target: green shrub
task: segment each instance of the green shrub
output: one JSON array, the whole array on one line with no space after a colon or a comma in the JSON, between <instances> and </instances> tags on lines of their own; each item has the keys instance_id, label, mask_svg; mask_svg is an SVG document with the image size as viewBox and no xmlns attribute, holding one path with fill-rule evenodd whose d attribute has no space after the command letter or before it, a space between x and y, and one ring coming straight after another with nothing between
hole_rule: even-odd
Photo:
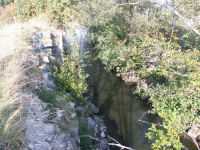
<instances>
[{"instance_id":1,"label":"green shrub","mask_svg":"<svg viewBox=\"0 0 200 150\"><path fill-rule=\"evenodd\" d=\"M70 57L72 56L67 56L66 55L64 64L65 65L61 66L61 71L57 71L55 74L56 82L60 90L67 92L73 93L72 94L72 95L79 99L83 99L82 95L85 91L86 92L87 87L86 80L86 76L82 70L78 61L75 60L77 59Z\"/></svg>"},{"instance_id":2,"label":"green shrub","mask_svg":"<svg viewBox=\"0 0 200 150\"><path fill-rule=\"evenodd\" d=\"M55 23L64 24L72 18L76 13L75 9L72 7L79 1L73 0L16 0L15 3L16 3L17 15L22 19L28 19L32 17L36 16L44 12L46 12L51 21Z\"/></svg>"},{"instance_id":3,"label":"green shrub","mask_svg":"<svg viewBox=\"0 0 200 150\"><path fill-rule=\"evenodd\" d=\"M22 19L27 19L31 17L33 17L40 14L44 11L45 11L45 10L47 6L47 1L45 0L17 0L15 1L16 7L17 16L21 18Z\"/></svg>"},{"instance_id":4,"label":"green shrub","mask_svg":"<svg viewBox=\"0 0 200 150\"><path fill-rule=\"evenodd\" d=\"M199 60L200 54L196 49L200 49L199 44L199 37L183 29L183 24L181 20L176 18L173 14L169 12L154 6L148 0L135 5L117 5L111 0L55 0L16 0L17 11L18 15L27 18L40 14L41 12L46 11L53 22L64 24L72 20L78 20L90 27L92 43L98 52L98 56L109 71L113 71L117 73L122 73L134 70L139 79L144 80L148 83L148 89L141 89L145 94L150 96L154 112L160 116L163 121L161 125L152 125L147 135L149 139L153 141L152 147L156 150L166 150L170 149L181 150L182 146L179 139L181 133L185 131L191 124L198 122L199 118L198 114L200 106L199 100L200 86L200 73L199 68L200 64ZM56 80L59 88L65 92L71 92L76 97L82 99L82 95L86 90L85 75L81 69L78 62L73 58L67 55L65 62L60 71L55 72ZM199 5L195 4L190 0L184 0L178 9L185 15L192 18L192 15L197 15L199 10ZM180 3L179 0L173 2L176 5ZM49 96L47 93L47 99L50 100ZM188 9L188 13L183 11Z\"/></svg>"},{"instance_id":5,"label":"green shrub","mask_svg":"<svg viewBox=\"0 0 200 150\"><path fill-rule=\"evenodd\" d=\"M106 66L108 70L113 70L118 73L134 70L139 78L146 81L148 84L148 89L141 90L146 92L145 95L149 95L153 106L154 112L160 116L163 120L162 127L152 126L148 132L148 136L154 143L152 146L154 150L173 149L179 150L183 147L179 139L182 132L184 132L191 124L196 123L200 116L198 114L200 103L199 101L200 73L198 66L200 66L199 59L200 55L199 51L195 50L180 51L180 46L175 42L168 43L164 40L165 38L158 39L146 36L138 39L138 37L127 43L122 43L118 36L109 29L105 34L101 35L98 40L99 57Z\"/></svg>"},{"instance_id":6,"label":"green shrub","mask_svg":"<svg viewBox=\"0 0 200 150\"><path fill-rule=\"evenodd\" d=\"M195 49L200 49L200 43L199 45L200 41L200 37L197 35L191 32L188 33L188 32L184 33L183 33L182 37L180 39L180 45L181 45L183 49L193 49L197 48Z\"/></svg>"},{"instance_id":7,"label":"green shrub","mask_svg":"<svg viewBox=\"0 0 200 150\"><path fill-rule=\"evenodd\" d=\"M0 6L4 6L9 4L15 1L13 0L0 0Z\"/></svg>"},{"instance_id":8,"label":"green shrub","mask_svg":"<svg viewBox=\"0 0 200 150\"><path fill-rule=\"evenodd\" d=\"M58 92L54 91L47 90L43 88L37 91L37 93L38 97L43 101L47 103L54 104L56 103L56 99L57 93Z\"/></svg>"},{"instance_id":9,"label":"green shrub","mask_svg":"<svg viewBox=\"0 0 200 150\"><path fill-rule=\"evenodd\" d=\"M94 141L84 135L91 135L91 137L93 133L92 132L89 128L88 130L88 125L86 121L82 119L78 120L80 121L79 125L80 141L80 146L81 150L93 150L95 149L94 142Z\"/></svg>"},{"instance_id":10,"label":"green shrub","mask_svg":"<svg viewBox=\"0 0 200 150\"><path fill-rule=\"evenodd\" d=\"M41 100L50 105L47 106L54 108L52 107L57 107L64 108L67 103L67 102L72 101L76 100L75 99L71 94L66 94L65 92L61 91L54 90L54 91L43 88L40 89L36 91L38 96L40 99Z\"/></svg>"},{"instance_id":11,"label":"green shrub","mask_svg":"<svg viewBox=\"0 0 200 150\"><path fill-rule=\"evenodd\" d=\"M200 116L198 115L200 103L199 100L200 80L199 61L200 53L197 49L199 48L197 43L199 39L196 35L184 31L184 43L180 43L181 39L177 32L183 29L177 25L174 32L171 31L170 24L165 21L171 18L170 14L163 14L159 11L155 13L161 14L163 15L158 16L150 14L149 18L142 13L142 11L135 8L132 15L136 21L136 23L129 21L127 18L125 10L119 14L119 19L115 20L116 15L111 17L109 21L92 28L92 38L98 52L98 58L100 58L105 65L106 69L118 73L128 72L133 70L139 79L145 81L148 85L148 89L141 89L144 87L138 87L143 94L149 96L152 103L154 113L159 115L162 119L161 125L157 125L153 124L146 136L153 142L152 149L159 150L169 150L167 149L181 150L183 145L180 141L180 135L192 124L198 123ZM122 23L118 22L123 19Z\"/></svg>"},{"instance_id":12,"label":"green shrub","mask_svg":"<svg viewBox=\"0 0 200 150\"><path fill-rule=\"evenodd\" d=\"M48 0L48 7L47 12L51 20L56 23L63 24L64 24L72 19L77 13L74 8L74 4L75 6L78 2L78 0Z\"/></svg>"}]
</instances>

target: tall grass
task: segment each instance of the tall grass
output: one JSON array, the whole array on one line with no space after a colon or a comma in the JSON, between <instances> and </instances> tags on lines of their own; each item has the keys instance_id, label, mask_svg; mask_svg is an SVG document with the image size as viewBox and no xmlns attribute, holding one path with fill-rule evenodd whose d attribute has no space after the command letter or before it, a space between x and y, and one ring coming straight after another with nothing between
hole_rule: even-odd
<instances>
[{"instance_id":1,"label":"tall grass","mask_svg":"<svg viewBox=\"0 0 200 150\"><path fill-rule=\"evenodd\" d=\"M0 109L0 144L3 149L15 149L19 150L22 149L24 140L24 131L23 133L24 128L25 120L27 109L28 104L32 98L32 90L37 84L35 79L28 73L36 66L35 61L31 52L26 51L22 51L15 53L12 57L10 56L7 57L6 61L0 61L1 66L0 75L1 73L0 82ZM1 63L6 62L5 65ZM8 59L10 57L13 59Z\"/></svg>"}]
</instances>

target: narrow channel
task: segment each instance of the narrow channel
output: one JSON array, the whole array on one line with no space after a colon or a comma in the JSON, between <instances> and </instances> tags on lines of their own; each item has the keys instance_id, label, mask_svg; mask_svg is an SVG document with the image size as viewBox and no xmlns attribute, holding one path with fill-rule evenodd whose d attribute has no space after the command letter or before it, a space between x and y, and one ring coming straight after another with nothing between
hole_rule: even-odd
<instances>
[{"instance_id":1,"label":"narrow channel","mask_svg":"<svg viewBox=\"0 0 200 150\"><path fill-rule=\"evenodd\" d=\"M104 117L105 123L108 129L109 135L120 141L123 145L129 146L137 150L150 150L150 144L147 139L146 136L147 131L151 124L144 123L145 121L154 120L155 118L151 116L145 115L150 109L149 105L144 102L139 95L133 93L135 87L130 86L125 84L125 83L121 78L117 77L114 73L106 71L101 61L96 59L96 53L94 49L88 46L87 39L87 29L82 27L77 29L76 34L77 32L77 41L79 41L81 58L83 58L82 62L85 70L88 75L87 84L88 82L88 90L93 104L95 104L99 109L99 115ZM143 122L139 120L146 120ZM110 148L114 150L114 148Z\"/></svg>"},{"instance_id":2,"label":"narrow channel","mask_svg":"<svg viewBox=\"0 0 200 150\"><path fill-rule=\"evenodd\" d=\"M114 74L105 70L103 64L98 60L93 60L91 57L88 62L86 70L89 75L88 82L89 90L94 103L100 110L101 115L105 116L104 120L105 120L107 126L109 131L109 134L128 146L132 147L137 150L150 150L150 145L147 140L145 135L149 127L149 125L139 121L141 118L149 109L147 105L143 103L139 96L133 94L132 91L133 90L130 86L126 85L123 81Z\"/></svg>"}]
</instances>

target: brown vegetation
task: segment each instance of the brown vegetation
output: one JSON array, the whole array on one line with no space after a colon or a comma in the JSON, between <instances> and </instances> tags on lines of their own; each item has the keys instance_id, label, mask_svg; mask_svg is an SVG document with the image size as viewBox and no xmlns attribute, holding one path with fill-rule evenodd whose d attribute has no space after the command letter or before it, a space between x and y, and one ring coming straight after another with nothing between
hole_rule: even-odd
<instances>
[{"instance_id":1,"label":"brown vegetation","mask_svg":"<svg viewBox=\"0 0 200 150\"><path fill-rule=\"evenodd\" d=\"M12 2L11 4L3 7L0 7L0 25L8 23L12 23L15 22L15 6Z\"/></svg>"}]
</instances>

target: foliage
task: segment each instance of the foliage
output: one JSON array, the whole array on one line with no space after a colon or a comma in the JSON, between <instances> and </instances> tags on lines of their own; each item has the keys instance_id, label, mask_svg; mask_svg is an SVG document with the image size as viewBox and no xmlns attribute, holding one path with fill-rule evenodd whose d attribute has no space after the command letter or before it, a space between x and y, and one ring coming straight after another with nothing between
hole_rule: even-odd
<instances>
[{"instance_id":1,"label":"foliage","mask_svg":"<svg viewBox=\"0 0 200 150\"><path fill-rule=\"evenodd\" d=\"M182 28L183 27L178 25L172 27L170 22L174 15L158 9L155 12L153 7L149 8L150 12L148 16L140 9L144 5L133 8L132 10L131 19L127 19L127 11L130 11L129 6L121 12L115 13L107 22L91 28L93 42L98 52L98 56L106 66L107 70L113 71L117 73L122 73L134 70L134 71L139 79L145 81L147 84L148 88L142 90L145 94L150 96L150 100L152 103L153 111L163 119L161 125L152 125L147 135L149 139L153 140L152 148L156 150L171 149L182 150L182 145L179 140L181 134L192 124L199 123L199 101L200 73L198 69L200 65L199 60L200 53L199 52L198 36L191 32ZM132 21L134 20L138 20L134 23Z\"/></svg>"},{"instance_id":2,"label":"foliage","mask_svg":"<svg viewBox=\"0 0 200 150\"><path fill-rule=\"evenodd\" d=\"M69 22L71 18L76 12L73 8L73 4L74 5L79 1L75 0L16 0L16 4L17 14L20 18L24 19L28 19L32 17L36 16L44 12L46 12L48 16L51 20L53 22L61 24L65 24L68 20Z\"/></svg>"},{"instance_id":3,"label":"foliage","mask_svg":"<svg viewBox=\"0 0 200 150\"><path fill-rule=\"evenodd\" d=\"M47 6L47 1L45 0L17 0L15 1L17 16L20 17L22 19L27 19L31 17L33 17L37 15L38 15L44 11Z\"/></svg>"},{"instance_id":4,"label":"foliage","mask_svg":"<svg viewBox=\"0 0 200 150\"><path fill-rule=\"evenodd\" d=\"M198 50L200 49L199 44L200 39L197 34L187 30L190 29L198 29L197 19L200 9L200 5L199 1L187 0L173 0L171 6L177 10L181 16L175 15L174 10L168 11L165 6L159 7L147 0L133 5L115 3L111 0L43 0L16 0L17 13L24 18L28 18L37 15L42 12L46 11L50 17L52 21L61 24L65 24L72 20L78 20L90 27L92 43L98 52L98 56L105 65L107 70L119 73L124 73L134 70L137 76L141 80L146 81L148 88L141 90L150 96L154 112L158 114L163 120L161 126L154 125L149 129L148 138L153 141L153 149L157 150L174 149L179 150L183 147L179 140L180 134L188 128L192 123L199 123L199 99L200 81L199 62L200 54ZM56 72L56 78L59 87L65 91L73 91L74 97L82 98L82 94L86 89L85 76L78 63L74 58L67 56L64 64L60 72ZM127 1L135 4L136 0ZM187 19L193 21L189 23Z\"/></svg>"},{"instance_id":5,"label":"foliage","mask_svg":"<svg viewBox=\"0 0 200 150\"><path fill-rule=\"evenodd\" d=\"M79 99L83 99L82 94L86 91L87 87L86 80L86 76L80 66L79 62L75 59L70 56L66 56L65 59L64 65L61 67L61 71L57 71L55 74L56 79L58 86L60 90L64 90L66 92L72 92L73 96L74 96Z\"/></svg>"},{"instance_id":6,"label":"foliage","mask_svg":"<svg viewBox=\"0 0 200 150\"><path fill-rule=\"evenodd\" d=\"M200 78L199 73L200 73L198 68L200 64L198 59L200 55L198 51L192 51L188 52L180 53L182 52L175 52L178 54L173 55L172 59L166 60L171 63L164 62L168 70L166 75L170 79L170 83L167 85L156 85L155 87L149 88L148 92L150 96L153 103L153 107L155 112L159 114L160 117L164 119L162 129L156 130L155 126L150 129L149 138L152 138L152 133L154 134L153 138L157 140L153 145L154 149L164 149L168 148L181 149L179 139L180 134L182 133L193 124L199 123L200 116L199 115L199 108L200 104L199 99L199 92L200 88L199 80Z\"/></svg>"},{"instance_id":7,"label":"foliage","mask_svg":"<svg viewBox=\"0 0 200 150\"><path fill-rule=\"evenodd\" d=\"M39 89L36 91L39 98L41 100L48 104L49 107L57 107L64 108L67 103L67 102L72 101L74 101L74 97L69 93L70 94L67 94L61 91L55 90L54 91L46 89L47 88L43 88Z\"/></svg>"},{"instance_id":8,"label":"foliage","mask_svg":"<svg viewBox=\"0 0 200 150\"><path fill-rule=\"evenodd\" d=\"M151 89L149 95L151 95L151 100L153 101L154 111L158 113L160 117L164 119L161 128L156 128L155 125L151 127L148 134L148 138L151 139L155 140L155 144L154 142L153 147L155 149L181 149L182 146L179 140L180 138L181 133L182 133L193 124L198 123L199 123L199 107L200 103L198 102L199 98L199 89L191 89L195 87L191 87L187 85L180 87L176 85L172 85L168 86L160 86L156 87L153 89Z\"/></svg>"},{"instance_id":9,"label":"foliage","mask_svg":"<svg viewBox=\"0 0 200 150\"><path fill-rule=\"evenodd\" d=\"M39 90L38 89L37 93L40 99L44 101L45 103L49 103L53 104L56 103L56 99L57 93L56 91L50 91L43 88Z\"/></svg>"},{"instance_id":10,"label":"foliage","mask_svg":"<svg viewBox=\"0 0 200 150\"><path fill-rule=\"evenodd\" d=\"M193 49L195 48L200 49L200 44L199 46L200 40L200 36L197 35L191 32L187 32L183 34L180 39L180 44L183 49Z\"/></svg>"},{"instance_id":11,"label":"foliage","mask_svg":"<svg viewBox=\"0 0 200 150\"><path fill-rule=\"evenodd\" d=\"M88 0L83 1L79 0L16 0L15 2L16 4L17 14L20 18L25 19L33 17L45 12L51 20L53 22L59 24L65 24L71 21L78 21L88 25L101 23L105 21L108 18L103 16L105 16L112 15L113 11L113 10L116 11L116 9L110 9L111 4L113 4L112 0L103 1L95 0L94 1ZM98 7L100 6L105 6L103 7Z\"/></svg>"},{"instance_id":12,"label":"foliage","mask_svg":"<svg viewBox=\"0 0 200 150\"><path fill-rule=\"evenodd\" d=\"M81 119L80 120L79 126L80 140L80 148L83 150L91 150L95 149L94 142L94 141L87 137L83 137L86 135L90 135L92 136L91 130L88 128L88 125L85 120Z\"/></svg>"},{"instance_id":13,"label":"foliage","mask_svg":"<svg viewBox=\"0 0 200 150\"><path fill-rule=\"evenodd\" d=\"M48 5L47 10L49 11L47 11L51 20L54 22L61 24L65 24L66 22L71 21L76 13L75 9L73 9L73 6L79 1L77 0L48 0Z\"/></svg>"},{"instance_id":14,"label":"foliage","mask_svg":"<svg viewBox=\"0 0 200 150\"><path fill-rule=\"evenodd\" d=\"M175 0L174 3L175 6L179 6L177 8L180 12L180 13L189 18L194 18L194 16L198 16L200 11L200 3L199 1L189 0Z\"/></svg>"},{"instance_id":15,"label":"foliage","mask_svg":"<svg viewBox=\"0 0 200 150\"><path fill-rule=\"evenodd\" d=\"M0 0L0 6L4 6L9 4L15 1L13 0Z\"/></svg>"},{"instance_id":16,"label":"foliage","mask_svg":"<svg viewBox=\"0 0 200 150\"><path fill-rule=\"evenodd\" d=\"M119 9L117 10L116 3L112 0L85 0L83 1L79 0L79 4L78 2L75 7L77 12L79 13L79 16L78 21L89 27L93 25L97 25L102 24L108 21L113 15L116 11L120 11L119 10ZM115 7L112 7L113 6Z\"/></svg>"}]
</instances>

